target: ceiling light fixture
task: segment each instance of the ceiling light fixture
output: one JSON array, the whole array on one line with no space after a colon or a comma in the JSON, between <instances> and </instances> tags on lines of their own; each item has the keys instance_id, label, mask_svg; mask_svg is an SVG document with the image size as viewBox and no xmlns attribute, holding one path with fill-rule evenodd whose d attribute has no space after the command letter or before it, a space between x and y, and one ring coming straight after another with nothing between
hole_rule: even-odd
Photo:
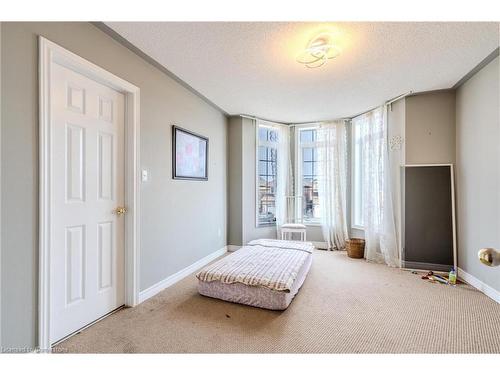
<instances>
[{"instance_id":1,"label":"ceiling light fixture","mask_svg":"<svg viewBox=\"0 0 500 375\"><path fill-rule=\"evenodd\" d=\"M340 55L340 49L332 43L332 38L331 34L327 33L321 33L309 41L307 47L297 56L296 61L304 65L309 68L317 68L322 66L326 63L328 59L332 59Z\"/></svg>"}]
</instances>

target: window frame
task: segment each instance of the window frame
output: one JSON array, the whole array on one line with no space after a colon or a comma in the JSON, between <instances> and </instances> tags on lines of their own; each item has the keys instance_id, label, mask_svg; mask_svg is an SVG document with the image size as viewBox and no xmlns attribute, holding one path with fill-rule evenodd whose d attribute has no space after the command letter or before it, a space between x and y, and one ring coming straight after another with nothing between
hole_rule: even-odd
<instances>
[{"instance_id":1,"label":"window frame","mask_svg":"<svg viewBox=\"0 0 500 375\"><path fill-rule=\"evenodd\" d=\"M304 215L303 208L303 177L302 172L303 164L302 149L307 147L312 148L317 148L317 142L311 142L303 144L300 141L300 132L304 130L316 130L320 128L320 123L308 123L295 126L294 146L295 156L294 154L295 170L294 182L295 188L295 196L302 196L300 200L295 202L295 218L297 222L300 222L307 226L321 226L321 222L320 219L314 220L305 220L303 216Z\"/></svg>"},{"instance_id":2,"label":"window frame","mask_svg":"<svg viewBox=\"0 0 500 375\"><path fill-rule=\"evenodd\" d=\"M265 141L260 141L259 136L259 130L260 126L269 128L278 129L279 124L277 124L261 120L256 120L255 123L255 189L255 224L256 228L260 228L271 227L276 226L276 221L269 223L261 223L259 220L259 179L259 166L260 162L259 153L259 146L273 147L274 146L273 142ZM278 144L279 140L275 143L276 153L278 154L279 150ZM277 156L277 163L278 161L278 155ZM276 179L278 177L276 174Z\"/></svg>"}]
</instances>

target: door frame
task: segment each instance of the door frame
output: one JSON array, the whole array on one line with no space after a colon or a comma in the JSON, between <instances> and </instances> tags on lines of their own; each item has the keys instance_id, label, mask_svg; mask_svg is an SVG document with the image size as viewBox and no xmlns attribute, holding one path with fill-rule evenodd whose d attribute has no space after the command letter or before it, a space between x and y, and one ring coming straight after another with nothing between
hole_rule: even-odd
<instances>
[{"instance_id":1,"label":"door frame","mask_svg":"<svg viewBox=\"0 0 500 375\"><path fill-rule=\"evenodd\" d=\"M51 134L50 125L52 120L50 110L51 63L56 63L118 91L125 95L125 146L124 150L125 180L125 204L129 210L125 218L125 250L124 254L125 262L125 303L128 307L137 305L139 293L139 261L140 239L140 182L139 178L140 162L140 89L134 85L120 78L43 37L39 36L38 40L39 44L39 280L38 341L39 349L45 351L51 351L50 324L50 271L51 217L52 203L50 198L51 186Z\"/></svg>"}]
</instances>

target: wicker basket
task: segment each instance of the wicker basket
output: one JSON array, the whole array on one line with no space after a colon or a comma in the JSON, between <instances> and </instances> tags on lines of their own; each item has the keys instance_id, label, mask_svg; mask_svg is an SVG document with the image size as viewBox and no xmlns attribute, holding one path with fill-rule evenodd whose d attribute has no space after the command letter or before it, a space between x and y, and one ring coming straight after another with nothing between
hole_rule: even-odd
<instances>
[{"instance_id":1,"label":"wicker basket","mask_svg":"<svg viewBox=\"0 0 500 375\"><path fill-rule=\"evenodd\" d=\"M346 241L346 245L347 255L351 258L364 258L365 239L353 238L352 238Z\"/></svg>"}]
</instances>

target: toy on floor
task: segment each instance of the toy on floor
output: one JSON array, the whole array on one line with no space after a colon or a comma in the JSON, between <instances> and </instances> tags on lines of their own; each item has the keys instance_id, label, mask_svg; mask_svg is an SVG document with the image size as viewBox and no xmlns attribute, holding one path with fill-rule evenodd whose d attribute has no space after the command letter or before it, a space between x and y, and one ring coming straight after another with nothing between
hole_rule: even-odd
<instances>
[{"instance_id":1,"label":"toy on floor","mask_svg":"<svg viewBox=\"0 0 500 375\"><path fill-rule=\"evenodd\" d=\"M426 280L433 283L439 283L449 285L456 285L458 282L456 272L454 268L453 267L448 276L448 277L440 275L435 274L433 271L428 271L425 275L421 276L421 279Z\"/></svg>"},{"instance_id":2,"label":"toy on floor","mask_svg":"<svg viewBox=\"0 0 500 375\"><path fill-rule=\"evenodd\" d=\"M453 267L450 271L449 273L448 282L451 285L456 285L457 281L457 274L455 268Z\"/></svg>"}]
</instances>

